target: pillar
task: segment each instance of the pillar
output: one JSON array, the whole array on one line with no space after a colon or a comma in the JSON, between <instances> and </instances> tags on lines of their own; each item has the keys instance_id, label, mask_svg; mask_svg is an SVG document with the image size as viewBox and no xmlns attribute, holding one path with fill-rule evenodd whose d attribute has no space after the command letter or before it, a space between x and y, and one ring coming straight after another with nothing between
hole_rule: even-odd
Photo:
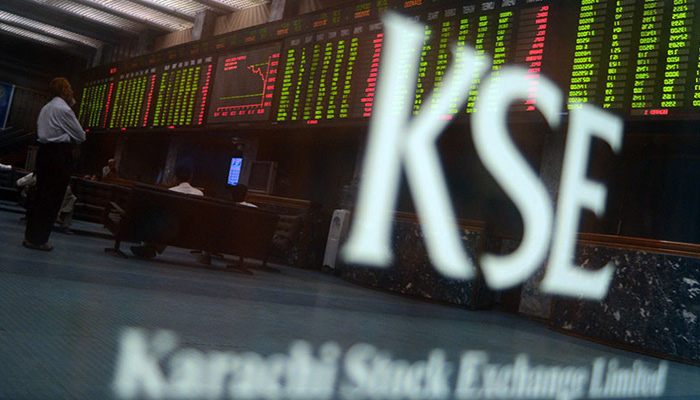
<instances>
[{"instance_id":1,"label":"pillar","mask_svg":"<svg viewBox=\"0 0 700 400\"><path fill-rule=\"evenodd\" d=\"M177 162L179 151L182 146L182 138L174 138L169 142L168 152L166 158L166 162L164 167L163 176L163 183L169 183L175 181L175 170L177 167Z\"/></svg>"},{"instance_id":2,"label":"pillar","mask_svg":"<svg viewBox=\"0 0 700 400\"><path fill-rule=\"evenodd\" d=\"M215 25L216 19L216 15L213 11L209 10L204 10L197 13L195 19L195 23L192 32L192 41L195 41L203 39L207 39L213 36L214 32Z\"/></svg>"}]
</instances>

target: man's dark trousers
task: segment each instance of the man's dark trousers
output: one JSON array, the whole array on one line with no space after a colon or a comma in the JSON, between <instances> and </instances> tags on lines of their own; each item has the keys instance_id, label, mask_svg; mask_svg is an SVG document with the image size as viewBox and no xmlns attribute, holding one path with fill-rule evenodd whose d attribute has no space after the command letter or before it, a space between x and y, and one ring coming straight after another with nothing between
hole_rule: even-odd
<instances>
[{"instance_id":1,"label":"man's dark trousers","mask_svg":"<svg viewBox=\"0 0 700 400\"><path fill-rule=\"evenodd\" d=\"M36 160L35 176L37 181L36 186L36 199L27 211L27 225L24 238L34 244L41 245L47 243L52 229L60 209L65 192L70 180L73 163L73 145L69 143L51 143L47 144L40 144Z\"/></svg>"}]
</instances>

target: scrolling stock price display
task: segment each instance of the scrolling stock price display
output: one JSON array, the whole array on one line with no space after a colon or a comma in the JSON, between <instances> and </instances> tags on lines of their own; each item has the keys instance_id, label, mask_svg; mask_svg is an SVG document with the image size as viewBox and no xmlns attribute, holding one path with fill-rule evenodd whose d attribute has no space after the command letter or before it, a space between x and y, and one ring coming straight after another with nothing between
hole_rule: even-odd
<instances>
[{"instance_id":1,"label":"scrolling stock price display","mask_svg":"<svg viewBox=\"0 0 700 400\"><path fill-rule=\"evenodd\" d=\"M367 23L290 39L286 41L280 79L281 87L275 121L280 122L298 121L313 124L325 121L366 118L371 116L383 40L382 23ZM430 11L413 17L413 21L424 21L426 25L422 46L405 50L421 54L420 69L413 109L416 114L421 107L434 107L423 103L426 92L441 90L443 76L449 63L448 42L474 45L481 60L488 54L496 54L492 69L496 75L505 63L514 63L526 67L531 88L530 97L516 108L522 111L533 111L536 103L538 82L545 54L545 49L549 7L545 2L537 2L526 7L517 7L515 0L485 2ZM478 94L478 80L474 86L464 111L471 113ZM444 118L451 119L461 111L454 106ZM408 1L406 5L418 3Z\"/></svg>"},{"instance_id":2,"label":"scrolling stock price display","mask_svg":"<svg viewBox=\"0 0 700 400\"><path fill-rule=\"evenodd\" d=\"M207 123L268 120L271 109L274 122L302 122L313 124L323 121L362 120L371 115L383 39L381 22L367 22L290 39L285 42L284 51L275 61L269 57L280 52L276 45L219 56ZM549 7L545 1L527 2L511 0L500 0L426 11L412 18L417 21L425 21L427 27L422 45L412 50L422 53L417 94L413 100L415 113L422 107L434 107L424 103L424 93L441 90L443 76L451 56L447 48L448 41L474 45L481 58L494 53L492 71L496 74L505 63L514 63L528 68L531 91L529 100L516 107L524 111L534 109L540 72L546 59L546 41ZM157 96L152 126L190 125L201 124L201 120L191 117L183 118L182 103L193 105L188 97L174 96L181 83L165 84L162 77L156 87ZM478 85L474 84L467 105L461 110L453 107L445 118L452 119L456 114L474 111L473 105L478 96ZM177 79L176 67L167 72L168 80ZM254 75L248 67L256 68L261 80L249 79ZM419 2L405 2L407 14ZM265 66L279 63L273 70ZM200 100L204 106L206 92ZM276 92L271 91L277 79Z\"/></svg>"},{"instance_id":3,"label":"scrolling stock price display","mask_svg":"<svg viewBox=\"0 0 700 400\"><path fill-rule=\"evenodd\" d=\"M79 113L79 119L84 128L115 129L143 128L148 126L173 128L177 126L193 126L202 125L204 121L204 110L207 102L212 70L212 57L203 57L168 63L159 67L146 68L117 75L117 68L110 68L110 77L90 81L85 87Z\"/></svg>"},{"instance_id":4,"label":"scrolling stock price display","mask_svg":"<svg viewBox=\"0 0 700 400\"><path fill-rule=\"evenodd\" d=\"M268 120L271 108L276 122L305 122L311 124L321 121L362 120L371 115L383 39L381 22L363 22L355 25L286 40L282 57L269 58L279 53L278 45L243 51L219 57L207 123ZM526 2L499 0L423 12L413 18L428 24L422 46L410 51L421 51L421 69L419 77L419 89L414 100L414 112L423 106L423 94L433 90L440 91L442 77L449 62L448 41L474 45L482 55L495 53L493 71L497 72L504 63L516 63L528 67L532 87L531 98L521 107L532 110L536 101L538 76L543 63L549 7L542 1L530 2L527 7L519 7ZM211 73L211 64L205 72L192 74L193 67L179 62L160 67L154 93L152 80L140 86L138 98L146 109L135 113L133 105L120 105L114 112L131 114L126 116L112 116L112 125L106 126L106 115L100 125L87 125L102 128L127 128L141 126L141 122L152 118L152 127L165 127L202 125L201 112L205 106ZM121 90L119 83L101 85L108 106L112 96L109 87ZM472 112L478 91L475 84L466 108L462 112ZM409 1L404 4L407 14L418 8L421 2ZM204 91L200 97L194 98L195 84ZM461 111L454 108L446 118L450 119ZM149 94L147 98L140 97L141 89ZM359 13L355 18L365 18L365 14ZM271 91L279 79L276 92ZM256 74L261 80L252 79ZM104 109L103 101L98 108Z\"/></svg>"},{"instance_id":5,"label":"scrolling stock price display","mask_svg":"<svg viewBox=\"0 0 700 400\"><path fill-rule=\"evenodd\" d=\"M275 119L279 122L292 121L303 121L310 124L316 123L320 120L342 119L367 116L371 113L372 99L377 73L382 40L381 23L358 25L333 31L324 32L288 40L286 46L285 60L281 78L281 90Z\"/></svg>"},{"instance_id":6,"label":"scrolling stock price display","mask_svg":"<svg viewBox=\"0 0 700 400\"><path fill-rule=\"evenodd\" d=\"M156 71L154 67L133 72L120 76L114 96L112 111L108 126L110 128L119 128L123 129L135 127L145 127L148 123L150 106L152 102L156 79Z\"/></svg>"},{"instance_id":7,"label":"scrolling stock price display","mask_svg":"<svg viewBox=\"0 0 700 400\"><path fill-rule=\"evenodd\" d=\"M92 128L103 129L107 127L107 115L109 111L110 102L114 88L114 78L110 75L109 77L91 81L86 84L82 94L81 102L78 114L78 118L82 126L87 129ZM116 67L109 72L112 73L116 72Z\"/></svg>"},{"instance_id":8,"label":"scrolling stock price display","mask_svg":"<svg viewBox=\"0 0 700 400\"><path fill-rule=\"evenodd\" d=\"M425 103L425 93L442 89L442 77L451 57L446 48L448 41L472 45L480 55L493 55L492 71L496 73L505 63L525 66L530 74L532 98L514 108L529 110L535 108L540 70L555 74L563 71L569 97L568 109L575 109L586 103L594 103L621 115L693 117L700 106L700 40L695 38L699 19L692 1L581 0L577 2L500 0L425 11L425 7L411 7L420 2L405 2L405 14L417 9L414 19L427 25L424 42L415 51L420 51L421 63L413 111L433 106ZM280 51L277 79L273 98L251 114L223 117L223 111L217 118L212 114L218 107L212 107L206 122L234 122L238 120L268 120L270 115L275 123L301 122L312 123L365 119L371 115L378 63L382 50L382 29L377 29L379 22L359 22L354 25L288 39ZM112 118L105 114L117 111L113 100L119 79L108 75L86 87L82 98L92 100L81 105L81 121L87 127L106 129L127 117ZM577 18L577 23L558 27L563 47L549 46L551 13L561 13ZM459 114L473 112L479 89L475 83L463 110L453 109L444 117L450 119ZM148 118L154 119L153 126L171 126L163 121L164 109L156 121L152 109ZM548 59L571 60L571 70L566 63L554 65ZM242 105L227 98L229 112ZM175 107L164 99L158 103L163 107ZM198 117L190 117L190 125L200 123ZM154 97L162 91L157 79ZM255 94L255 92L232 94L219 97ZM158 101L153 97L151 108ZM251 54L261 50L253 47Z\"/></svg>"},{"instance_id":9,"label":"scrolling stock price display","mask_svg":"<svg viewBox=\"0 0 700 400\"><path fill-rule=\"evenodd\" d=\"M607 109L637 117L665 115L692 116L700 109L700 58L698 50L700 42L697 38L698 24L695 2L690 0L655 1L651 0L581 0L578 10L578 21L569 91L569 109L575 109L586 103L596 103Z\"/></svg>"},{"instance_id":10,"label":"scrolling stock price display","mask_svg":"<svg viewBox=\"0 0 700 400\"><path fill-rule=\"evenodd\" d=\"M499 3L487 2L443 10L441 17L438 12L428 13L425 34L421 55L416 96L412 113L417 114L422 107L434 108L436 104L423 104L428 92L439 93L442 89L442 80L448 65L448 43L452 42L462 45L468 44L474 46L477 53L477 60L485 60L489 54L493 54L493 63L491 67L494 79L498 79L499 72L505 64L515 64L527 68L527 76L530 92L525 102L514 105L514 111L533 111L536 105L540 74L545 56L545 50L549 8L547 4L537 4L522 8L516 8L516 1L504 1ZM479 78L475 77L466 106L466 113L473 113L478 95ZM460 112L454 105L443 118L451 119Z\"/></svg>"},{"instance_id":11,"label":"scrolling stock price display","mask_svg":"<svg viewBox=\"0 0 700 400\"><path fill-rule=\"evenodd\" d=\"M193 126L202 125L204 121L204 111L206 107L212 71L212 65L213 57L206 57L165 64L159 83L158 96L153 113L153 126L173 128L177 126Z\"/></svg>"}]
</instances>

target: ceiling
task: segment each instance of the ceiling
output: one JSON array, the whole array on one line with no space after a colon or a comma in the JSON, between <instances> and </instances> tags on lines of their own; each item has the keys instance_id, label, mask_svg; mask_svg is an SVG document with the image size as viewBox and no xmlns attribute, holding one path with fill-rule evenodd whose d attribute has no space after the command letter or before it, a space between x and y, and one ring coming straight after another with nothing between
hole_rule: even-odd
<instances>
[{"instance_id":1,"label":"ceiling","mask_svg":"<svg viewBox=\"0 0 700 400\"><path fill-rule=\"evenodd\" d=\"M271 0L0 0L0 41L19 39L51 47L89 60L106 45L114 46L137 39L144 36L150 38L193 27L197 12L208 10L221 15L230 14L240 10L267 3Z\"/></svg>"}]
</instances>

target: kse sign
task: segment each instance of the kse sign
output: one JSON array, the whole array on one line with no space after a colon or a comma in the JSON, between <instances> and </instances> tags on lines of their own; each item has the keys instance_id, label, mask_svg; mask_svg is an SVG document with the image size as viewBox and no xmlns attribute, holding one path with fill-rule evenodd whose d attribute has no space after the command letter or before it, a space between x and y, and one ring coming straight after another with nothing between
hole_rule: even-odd
<instances>
[{"instance_id":1,"label":"kse sign","mask_svg":"<svg viewBox=\"0 0 700 400\"><path fill-rule=\"evenodd\" d=\"M419 49L423 42L424 28L395 14L387 14L384 20L385 38L383 59L391 61L382 63L369 134L369 141L363 168L364 173L352 228L342 254L346 262L387 267L391 261L391 220L399 189L400 175L404 167L424 235L429 255L434 266L447 277L465 279L473 278L475 273L473 263L463 249L436 147L436 140L449 121L440 116L449 115L450 109L465 102L474 79L483 75L488 67L487 62L470 47L453 46L454 61L446 75L440 92L432 94L424 104L435 105L410 119L420 59ZM554 294L601 299L607 294L615 267L610 263L598 271L585 270L574 264L575 243L581 210L585 207L601 216L605 210L606 187L585 177L592 136L604 140L618 153L622 146L623 126L621 120L599 109L587 105L571 112L556 215L543 183L531 169L510 138L505 121L510 103L528 96L530 86L524 69L505 66L497 78L491 76L484 78L471 120L474 141L480 159L515 204L522 216L524 227L522 242L516 251L507 255L485 254L479 259L485 280L492 289L505 289L526 281L544 261L551 246L546 274L541 284L543 291ZM536 106L552 128L559 125L563 99L561 91L549 80L541 78Z\"/></svg>"}]
</instances>

